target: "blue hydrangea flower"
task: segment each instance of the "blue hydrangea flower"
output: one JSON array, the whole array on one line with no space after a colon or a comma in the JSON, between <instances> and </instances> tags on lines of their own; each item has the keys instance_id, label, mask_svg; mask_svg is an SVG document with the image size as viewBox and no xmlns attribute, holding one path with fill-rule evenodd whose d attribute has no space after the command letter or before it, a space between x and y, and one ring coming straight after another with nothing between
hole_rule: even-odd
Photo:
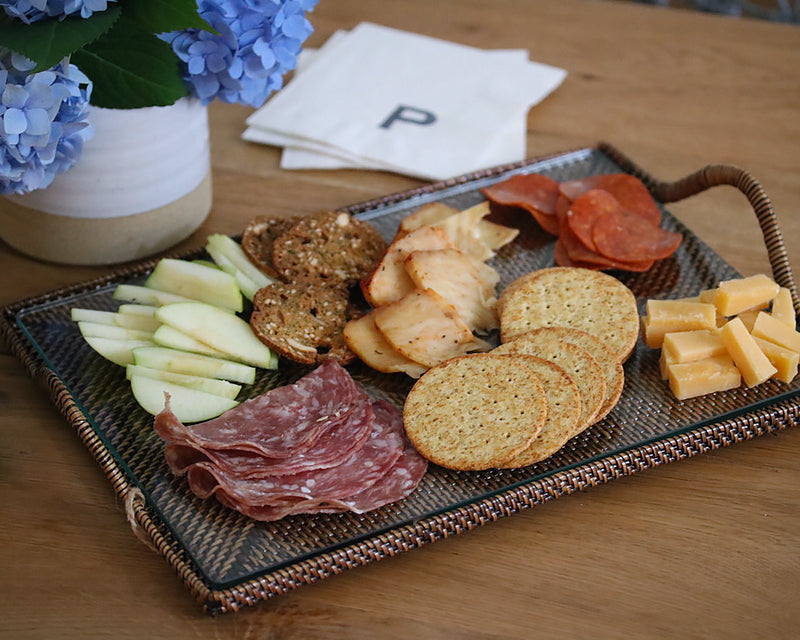
<instances>
[{"instance_id":1,"label":"blue hydrangea flower","mask_svg":"<svg viewBox=\"0 0 800 640\"><path fill-rule=\"evenodd\" d=\"M48 186L56 175L70 168L81 155L84 141L90 137L92 130L87 118L91 83L75 66L63 63L44 72L30 73L35 64L20 55L0 48L0 193L23 193Z\"/></svg>"},{"instance_id":2,"label":"blue hydrangea flower","mask_svg":"<svg viewBox=\"0 0 800 640\"><path fill-rule=\"evenodd\" d=\"M114 2L118 0L0 0L0 5L8 16L21 20L26 23L32 23L47 17L63 19L68 16L79 14L83 18L88 18L95 12L105 11L109 2Z\"/></svg>"},{"instance_id":3,"label":"blue hydrangea flower","mask_svg":"<svg viewBox=\"0 0 800 640\"><path fill-rule=\"evenodd\" d=\"M317 4L317 0L197 0L200 14L219 34L193 29L161 35L169 43L183 64L184 78L193 92L205 105L217 98L224 102L261 106L272 92L282 87L284 74L296 67L296 59L303 43L314 30L304 14Z\"/></svg>"}]
</instances>

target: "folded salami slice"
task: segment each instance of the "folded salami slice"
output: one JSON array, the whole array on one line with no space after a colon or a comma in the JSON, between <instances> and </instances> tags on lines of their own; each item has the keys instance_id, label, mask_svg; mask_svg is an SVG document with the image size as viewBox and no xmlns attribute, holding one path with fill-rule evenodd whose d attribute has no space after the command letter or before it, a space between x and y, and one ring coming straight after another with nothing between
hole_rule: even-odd
<instances>
[{"instance_id":1,"label":"folded salami slice","mask_svg":"<svg viewBox=\"0 0 800 640\"><path fill-rule=\"evenodd\" d=\"M339 465L328 469L267 477L261 480L242 480L212 464L204 462L195 463L187 470L187 477L191 490L201 498L225 493L229 503L239 506L255 506L280 505L293 498L315 501L326 501L339 500L363 491L373 485L387 473L401 455L404 447L402 417L398 421L396 408L381 401L376 403L371 421L372 427L368 441Z\"/></svg>"},{"instance_id":2,"label":"folded salami slice","mask_svg":"<svg viewBox=\"0 0 800 640\"><path fill-rule=\"evenodd\" d=\"M289 457L281 458L268 457L252 451L233 449L206 449L183 437L167 443L164 452L167 463L173 473L179 476L184 475L190 466L199 462L206 462L217 466L225 473L243 480L256 480L272 476L328 468L341 464L352 453L363 446L369 437L373 420L371 401L367 394L361 391L353 407L346 415L346 419L335 423L322 434L312 447Z\"/></svg>"},{"instance_id":3,"label":"folded salami slice","mask_svg":"<svg viewBox=\"0 0 800 640\"><path fill-rule=\"evenodd\" d=\"M212 420L187 426L178 421L167 405L155 420L155 431L166 441L189 442L206 449L232 449L255 452L271 458L283 458L291 456L311 447L326 430L345 420L347 414L352 408L360 389L343 367L333 360L327 360L313 371L292 384L276 388L243 403L219 417Z\"/></svg>"}]
</instances>

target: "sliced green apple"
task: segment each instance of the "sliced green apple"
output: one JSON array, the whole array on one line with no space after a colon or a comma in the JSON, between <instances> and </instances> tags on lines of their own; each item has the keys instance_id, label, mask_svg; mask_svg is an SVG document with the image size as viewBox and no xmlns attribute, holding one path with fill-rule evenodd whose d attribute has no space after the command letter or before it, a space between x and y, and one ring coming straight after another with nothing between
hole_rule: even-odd
<instances>
[{"instance_id":1,"label":"sliced green apple","mask_svg":"<svg viewBox=\"0 0 800 640\"><path fill-rule=\"evenodd\" d=\"M191 261L166 258L159 261L145 283L145 287L167 292L237 312L244 310L242 295L234 278L229 274L219 269L208 267Z\"/></svg>"},{"instance_id":2,"label":"sliced green apple","mask_svg":"<svg viewBox=\"0 0 800 640\"><path fill-rule=\"evenodd\" d=\"M255 381L256 369L252 366L225 359L218 358L152 345L134 349L133 360L135 364L151 368L197 376L220 379L247 384L251 384Z\"/></svg>"},{"instance_id":3,"label":"sliced green apple","mask_svg":"<svg viewBox=\"0 0 800 640\"><path fill-rule=\"evenodd\" d=\"M221 267L225 269L217 258L224 256L230 264L258 288L264 287L276 281L264 273L253 264L243 250L240 244L228 236L220 234L210 234L207 239L206 250Z\"/></svg>"},{"instance_id":4,"label":"sliced green apple","mask_svg":"<svg viewBox=\"0 0 800 640\"><path fill-rule=\"evenodd\" d=\"M143 316L153 318L157 306L153 305L130 303L120 304L118 309L118 313L125 315Z\"/></svg>"},{"instance_id":5,"label":"sliced green apple","mask_svg":"<svg viewBox=\"0 0 800 640\"><path fill-rule=\"evenodd\" d=\"M170 326L162 324L153 334L153 341L157 344L166 347L221 358L226 358L226 354L205 344L186 334Z\"/></svg>"},{"instance_id":6,"label":"sliced green apple","mask_svg":"<svg viewBox=\"0 0 800 640\"><path fill-rule=\"evenodd\" d=\"M122 283L117 286L113 294L113 299L134 303L139 303L143 305L161 306L165 304L192 300L187 297L138 285L126 284Z\"/></svg>"},{"instance_id":7,"label":"sliced green apple","mask_svg":"<svg viewBox=\"0 0 800 640\"><path fill-rule=\"evenodd\" d=\"M200 302L182 302L159 307L155 317L163 323L191 336L199 341L227 354L232 359L266 369L273 369L277 367L277 356L254 335L248 322L233 314L228 313L214 306Z\"/></svg>"},{"instance_id":8,"label":"sliced green apple","mask_svg":"<svg viewBox=\"0 0 800 640\"><path fill-rule=\"evenodd\" d=\"M153 332L127 328L114 325L104 324L95 322L81 321L77 323L80 331L84 338L91 337L99 337L123 340L147 340L152 341Z\"/></svg>"},{"instance_id":9,"label":"sliced green apple","mask_svg":"<svg viewBox=\"0 0 800 640\"><path fill-rule=\"evenodd\" d=\"M236 406L238 402L234 400L166 381L139 375L133 375L130 380L133 395L141 407L150 414L157 415L165 408L166 401L165 394L169 394L170 408L179 420L186 423L197 422L211 419Z\"/></svg>"},{"instance_id":10,"label":"sliced green apple","mask_svg":"<svg viewBox=\"0 0 800 640\"><path fill-rule=\"evenodd\" d=\"M134 376L142 376L173 383L197 390L231 399L235 399L241 390L241 385L236 384L223 380L177 373L130 364L126 368L126 376L129 381Z\"/></svg>"},{"instance_id":11,"label":"sliced green apple","mask_svg":"<svg viewBox=\"0 0 800 640\"><path fill-rule=\"evenodd\" d=\"M134 358L133 351L138 348L155 346L153 342L145 340L117 339L92 336L84 337L88 345L102 357L120 366L126 366L134 362Z\"/></svg>"},{"instance_id":12,"label":"sliced green apple","mask_svg":"<svg viewBox=\"0 0 800 640\"><path fill-rule=\"evenodd\" d=\"M148 317L141 315L133 315L114 312L91 309L79 308L71 308L71 320L78 322L88 322L122 327L130 329L153 332L161 324L152 315Z\"/></svg>"}]
</instances>

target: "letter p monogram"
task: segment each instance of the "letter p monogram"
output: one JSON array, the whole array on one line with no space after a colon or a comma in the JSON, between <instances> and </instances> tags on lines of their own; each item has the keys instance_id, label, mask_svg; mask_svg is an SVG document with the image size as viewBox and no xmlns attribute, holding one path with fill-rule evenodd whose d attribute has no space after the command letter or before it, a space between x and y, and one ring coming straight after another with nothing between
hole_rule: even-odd
<instances>
[{"instance_id":1,"label":"letter p monogram","mask_svg":"<svg viewBox=\"0 0 800 640\"><path fill-rule=\"evenodd\" d=\"M406 105L400 105L380 124L380 128L389 129L394 122L401 121L424 126L432 124L436 121L436 116L432 112Z\"/></svg>"}]
</instances>

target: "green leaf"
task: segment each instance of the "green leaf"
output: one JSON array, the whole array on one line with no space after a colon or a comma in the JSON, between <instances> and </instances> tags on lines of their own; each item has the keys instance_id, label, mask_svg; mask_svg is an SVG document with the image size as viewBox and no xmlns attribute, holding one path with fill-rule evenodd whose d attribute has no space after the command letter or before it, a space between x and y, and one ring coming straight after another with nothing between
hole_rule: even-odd
<instances>
[{"instance_id":1,"label":"green leaf","mask_svg":"<svg viewBox=\"0 0 800 640\"><path fill-rule=\"evenodd\" d=\"M89 19L84 19L79 16L71 17L61 20L42 20L28 25L16 20L3 21L0 25L0 45L23 55L36 63L36 72L51 68L64 58L99 38L110 29L120 16L121 11L120 7L111 7L104 11L94 13Z\"/></svg>"},{"instance_id":2,"label":"green leaf","mask_svg":"<svg viewBox=\"0 0 800 640\"><path fill-rule=\"evenodd\" d=\"M72 60L94 83L91 99L92 104L100 107L121 109L169 105L189 93L181 77L178 58L167 43L160 40L154 35L140 30L130 20L122 19L106 35L74 54Z\"/></svg>"},{"instance_id":3,"label":"green leaf","mask_svg":"<svg viewBox=\"0 0 800 640\"><path fill-rule=\"evenodd\" d=\"M132 19L145 31L156 34L192 28L206 30L216 34L217 32L200 16L196 0L133 0L122 6L125 16Z\"/></svg>"}]
</instances>

